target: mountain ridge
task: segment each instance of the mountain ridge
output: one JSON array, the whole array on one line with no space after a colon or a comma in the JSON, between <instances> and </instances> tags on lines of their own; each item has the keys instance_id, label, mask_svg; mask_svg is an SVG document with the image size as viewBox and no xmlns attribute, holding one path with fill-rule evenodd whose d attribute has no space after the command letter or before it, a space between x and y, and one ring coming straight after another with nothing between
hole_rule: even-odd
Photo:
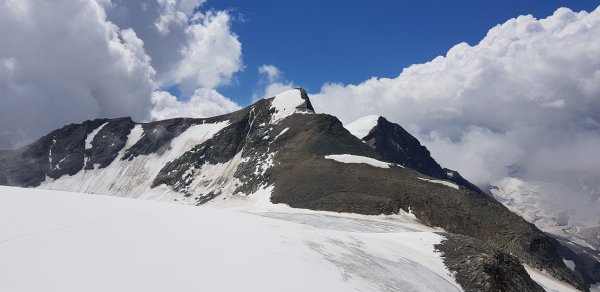
<instances>
[{"instance_id":1,"label":"mountain ridge","mask_svg":"<svg viewBox=\"0 0 600 292\"><path fill-rule=\"evenodd\" d=\"M135 123L129 118L95 120L65 126L18 150L0 152L0 184L108 194L136 198L169 200L198 205L217 204L237 199L270 188L270 200L274 203L283 203L295 208L366 214L389 214L412 211L425 224L442 228L448 232L467 236L486 250L493 250L507 259L516 256L518 260L497 261L490 264L499 269L521 274L521 279L530 279L515 265L521 261L536 268L547 270L550 274L583 290L587 290L579 270L573 273L563 262L556 241L477 189L473 190L464 183L457 189L434 182L448 173L429 155L428 150L402 128L384 119L376 122L382 125L361 139L351 134L336 117L324 114L316 114L305 90L294 89L256 103L233 113L205 119L182 118L146 123ZM379 168L360 163L345 163L325 158L339 153L393 163L389 168ZM482 283L463 278L460 283L467 291L475 291L483 286L502 287L484 268L477 272L487 275L488 282ZM402 153L380 145L409 140L407 149L418 156L416 160L403 159ZM536 287L532 282L506 284L516 287ZM439 177L413 170L410 166L435 174L441 170ZM453 237L447 240L455 246L463 246Z\"/></svg>"}]
</instances>

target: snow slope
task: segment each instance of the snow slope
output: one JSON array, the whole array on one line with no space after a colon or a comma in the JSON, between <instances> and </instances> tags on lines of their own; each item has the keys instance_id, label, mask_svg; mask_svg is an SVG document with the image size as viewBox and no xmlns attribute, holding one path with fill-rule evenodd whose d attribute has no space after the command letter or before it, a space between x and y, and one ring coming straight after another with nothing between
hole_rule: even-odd
<instances>
[{"instance_id":1,"label":"snow slope","mask_svg":"<svg viewBox=\"0 0 600 292\"><path fill-rule=\"evenodd\" d=\"M304 210L304 214L292 213L261 213L261 215L150 201L55 191L0 187L0 291L399 291L462 291L432 247L443 238L405 214L396 218L388 216L337 215Z\"/></svg>"}]
</instances>

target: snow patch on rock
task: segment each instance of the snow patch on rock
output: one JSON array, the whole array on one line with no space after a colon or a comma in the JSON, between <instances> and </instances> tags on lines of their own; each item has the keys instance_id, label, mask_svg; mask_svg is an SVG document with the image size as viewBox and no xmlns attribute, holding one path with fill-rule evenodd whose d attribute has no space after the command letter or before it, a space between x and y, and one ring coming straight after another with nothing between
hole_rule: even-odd
<instances>
[{"instance_id":1,"label":"snow patch on rock","mask_svg":"<svg viewBox=\"0 0 600 292\"><path fill-rule=\"evenodd\" d=\"M395 164L385 162L375 159L367 157L348 154L342 154L338 155L328 155L324 158L337 161L343 163L352 163L367 164L375 167L384 168L391 168L389 167Z\"/></svg>"},{"instance_id":2,"label":"snow patch on rock","mask_svg":"<svg viewBox=\"0 0 600 292\"><path fill-rule=\"evenodd\" d=\"M537 270L527 265L523 265L530 277L547 291L550 292L575 292L580 291L573 287L550 276L542 271Z\"/></svg>"},{"instance_id":3,"label":"snow patch on rock","mask_svg":"<svg viewBox=\"0 0 600 292\"><path fill-rule=\"evenodd\" d=\"M360 139L366 137L373 128L377 126L378 120L381 117L377 115L368 115L357 120L351 123L344 126L350 133Z\"/></svg>"},{"instance_id":4,"label":"snow patch on rock","mask_svg":"<svg viewBox=\"0 0 600 292\"><path fill-rule=\"evenodd\" d=\"M284 129L271 141L273 142L279 137L284 134L289 130L289 127Z\"/></svg>"},{"instance_id":5,"label":"snow patch on rock","mask_svg":"<svg viewBox=\"0 0 600 292\"><path fill-rule=\"evenodd\" d=\"M271 109L274 109L274 112L271 117L271 124L277 123L287 117L295 113L302 113L303 111L297 109L298 106L300 106L306 102L301 95L301 91L297 89L293 89L291 90L285 91L274 96L273 100L271 102Z\"/></svg>"},{"instance_id":6,"label":"snow patch on rock","mask_svg":"<svg viewBox=\"0 0 600 292\"><path fill-rule=\"evenodd\" d=\"M92 148L92 142L94 138L102 128L108 124L108 122L105 122L105 123L101 125L97 128L93 130L90 134L87 135L85 142L85 149L87 150Z\"/></svg>"},{"instance_id":7,"label":"snow patch on rock","mask_svg":"<svg viewBox=\"0 0 600 292\"><path fill-rule=\"evenodd\" d=\"M459 186L453 183L446 181L442 180L430 179L418 177L418 179L429 182L433 183L440 184L456 189L459 189Z\"/></svg>"},{"instance_id":8,"label":"snow patch on rock","mask_svg":"<svg viewBox=\"0 0 600 292\"><path fill-rule=\"evenodd\" d=\"M563 259L563 261L567 267L573 271L575 271L576 265L574 261L573 260L569 260Z\"/></svg>"}]
</instances>

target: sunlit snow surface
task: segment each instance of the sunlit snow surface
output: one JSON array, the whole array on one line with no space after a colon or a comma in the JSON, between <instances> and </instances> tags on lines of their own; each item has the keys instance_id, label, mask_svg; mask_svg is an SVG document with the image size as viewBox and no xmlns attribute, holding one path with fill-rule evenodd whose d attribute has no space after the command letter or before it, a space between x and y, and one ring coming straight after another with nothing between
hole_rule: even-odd
<instances>
[{"instance_id":1,"label":"sunlit snow surface","mask_svg":"<svg viewBox=\"0 0 600 292\"><path fill-rule=\"evenodd\" d=\"M432 245L443 239L430 228L418 223L411 214L388 216L338 215L334 213L298 210L287 213L284 206L277 207L277 212L270 212L264 207L261 215L160 202L66 192L0 187L0 291L461 291Z\"/></svg>"},{"instance_id":2,"label":"sunlit snow surface","mask_svg":"<svg viewBox=\"0 0 600 292\"><path fill-rule=\"evenodd\" d=\"M377 115L368 115L357 120L351 123L344 126L350 133L360 139L366 137L369 133L377 124L377 120L381 117Z\"/></svg>"}]
</instances>

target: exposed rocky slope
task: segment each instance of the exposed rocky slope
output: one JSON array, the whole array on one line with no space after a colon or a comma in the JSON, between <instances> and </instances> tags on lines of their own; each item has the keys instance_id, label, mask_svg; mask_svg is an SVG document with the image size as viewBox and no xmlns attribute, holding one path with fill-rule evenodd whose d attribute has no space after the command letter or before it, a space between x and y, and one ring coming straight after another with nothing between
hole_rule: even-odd
<instances>
[{"instance_id":1,"label":"exposed rocky slope","mask_svg":"<svg viewBox=\"0 0 600 292\"><path fill-rule=\"evenodd\" d=\"M584 291L589 283L579 270L571 271L560 256L560 244L460 177L457 173L442 169L430 156L426 148L399 126L378 117L377 124L361 140L353 135L333 116L315 113L305 92L299 89L286 92L269 99L264 99L245 109L226 115L205 119L175 119L142 124L136 123L127 118L108 120L104 119L69 125L50 133L34 143L17 150L0 152L0 184L105 194L135 198L146 198L178 201L190 204L223 204L244 198L256 192L268 192L273 203L284 203L297 208L367 214L393 214L401 210L413 212L424 224L442 228L447 232L464 236L448 236L445 250L450 268L458 272L458 280L461 285L477 290L489 287L510 287L515 291L534 291L540 288L515 265L518 261L545 272ZM468 267L479 271L484 266L517 277L514 281L492 278L485 281L462 276L454 262L464 255L451 252L461 246L467 246L461 250L481 256L482 260Z\"/></svg>"}]
</instances>

